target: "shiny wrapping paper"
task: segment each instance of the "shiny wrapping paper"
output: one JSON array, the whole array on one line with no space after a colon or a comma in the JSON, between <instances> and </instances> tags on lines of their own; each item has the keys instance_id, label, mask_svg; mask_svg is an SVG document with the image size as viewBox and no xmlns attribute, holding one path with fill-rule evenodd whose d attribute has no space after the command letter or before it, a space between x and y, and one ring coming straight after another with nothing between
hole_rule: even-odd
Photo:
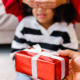
<instances>
[{"instance_id":1,"label":"shiny wrapping paper","mask_svg":"<svg viewBox=\"0 0 80 80\"><path fill-rule=\"evenodd\" d=\"M37 60L37 77L42 80L61 80L61 68L62 70L61 65L61 61L60 61L56 59L51 58L46 56L41 55ZM16 53L15 54L15 61L16 71L19 72L32 76L32 65L31 61L33 56L37 55L37 53L29 52L30 51L26 51L22 50L24 51L20 51ZM69 58L68 57L64 57L56 55L56 56L64 58L65 62L65 76L68 75L69 67Z\"/></svg>"}]
</instances>

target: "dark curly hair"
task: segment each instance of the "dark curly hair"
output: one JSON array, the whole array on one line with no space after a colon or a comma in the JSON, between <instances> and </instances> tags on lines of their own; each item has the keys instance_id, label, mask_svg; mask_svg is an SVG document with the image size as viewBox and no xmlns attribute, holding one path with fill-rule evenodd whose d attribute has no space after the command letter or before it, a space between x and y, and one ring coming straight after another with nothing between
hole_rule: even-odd
<instances>
[{"instance_id":1,"label":"dark curly hair","mask_svg":"<svg viewBox=\"0 0 80 80\"><path fill-rule=\"evenodd\" d=\"M68 24L72 22L76 19L76 11L73 6L72 4L64 4L54 9L54 13L55 11L53 19L54 22L63 22L64 21L68 23ZM27 5L24 4L24 9L23 7L24 11L23 13L24 17L28 16L33 15L32 12L32 8L31 8Z\"/></svg>"}]
</instances>

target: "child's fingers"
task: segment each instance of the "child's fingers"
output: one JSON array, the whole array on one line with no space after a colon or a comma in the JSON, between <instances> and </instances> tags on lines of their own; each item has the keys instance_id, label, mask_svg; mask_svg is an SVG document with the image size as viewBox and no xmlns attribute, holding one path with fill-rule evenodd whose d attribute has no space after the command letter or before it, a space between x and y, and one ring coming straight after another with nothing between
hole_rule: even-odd
<instances>
[{"instance_id":1,"label":"child's fingers","mask_svg":"<svg viewBox=\"0 0 80 80\"><path fill-rule=\"evenodd\" d=\"M29 76L34 80L42 80L40 79L35 78L31 76Z\"/></svg>"}]
</instances>

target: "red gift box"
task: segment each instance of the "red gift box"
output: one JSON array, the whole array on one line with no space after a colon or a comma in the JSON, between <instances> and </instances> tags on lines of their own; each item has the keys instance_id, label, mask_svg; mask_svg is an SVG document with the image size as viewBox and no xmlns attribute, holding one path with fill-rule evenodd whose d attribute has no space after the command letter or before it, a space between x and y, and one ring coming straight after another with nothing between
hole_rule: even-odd
<instances>
[{"instance_id":1,"label":"red gift box","mask_svg":"<svg viewBox=\"0 0 80 80\"><path fill-rule=\"evenodd\" d=\"M41 55L39 52L39 55L38 54L38 52L34 49L32 48L28 48L30 49L27 49L20 51L16 53L15 54L15 61L16 71L29 75L34 77L37 76L37 78L41 79L42 80L60 80L64 77L68 75L69 67L69 59L70 58L61 56L57 55L54 55L52 53L55 53L53 52L49 52L48 50L48 52L44 50L40 51L43 53ZM48 56L42 55L45 53L49 53L52 54L52 55L53 57ZM35 60L34 55L36 58L37 55L39 56L37 57L36 59L36 63ZM63 60L61 62L60 58L61 59ZM59 57L60 59L58 59ZM55 58L56 57L58 58Z\"/></svg>"}]
</instances>

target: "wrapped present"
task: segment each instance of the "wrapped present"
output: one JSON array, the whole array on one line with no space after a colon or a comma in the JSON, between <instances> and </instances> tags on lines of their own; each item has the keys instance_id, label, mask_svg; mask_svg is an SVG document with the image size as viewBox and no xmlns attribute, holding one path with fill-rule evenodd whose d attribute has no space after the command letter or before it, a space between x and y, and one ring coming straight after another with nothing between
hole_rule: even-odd
<instances>
[{"instance_id":1,"label":"wrapped present","mask_svg":"<svg viewBox=\"0 0 80 80\"><path fill-rule=\"evenodd\" d=\"M15 54L15 61L16 71L29 75L35 78L38 78L42 80L60 80L64 78L64 77L68 75L69 67L69 58L67 57L59 56L57 52L56 53L54 52L43 50L40 49L42 48L38 45L34 45L33 48L26 49L18 52L16 53Z\"/></svg>"}]
</instances>

